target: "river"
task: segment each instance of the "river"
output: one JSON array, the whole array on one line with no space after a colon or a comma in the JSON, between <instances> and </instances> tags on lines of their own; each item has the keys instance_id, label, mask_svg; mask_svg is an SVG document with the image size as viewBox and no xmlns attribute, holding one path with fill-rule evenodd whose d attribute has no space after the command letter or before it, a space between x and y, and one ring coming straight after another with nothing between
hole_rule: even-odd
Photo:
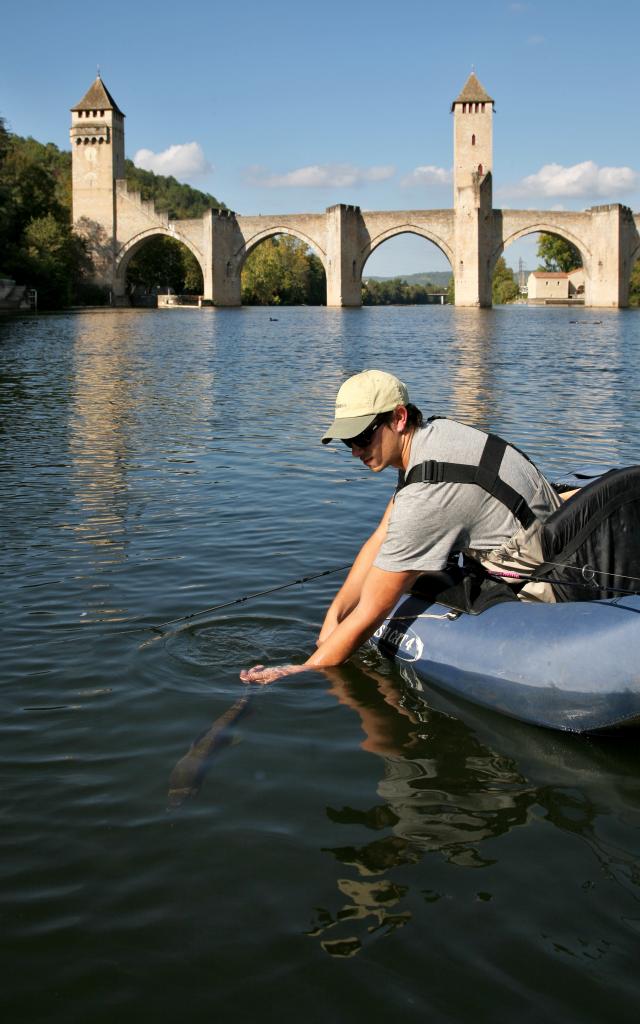
<instances>
[{"instance_id":1,"label":"river","mask_svg":"<svg viewBox=\"0 0 640 1024\"><path fill-rule=\"evenodd\" d=\"M311 650L325 608L343 577L339 572L218 610L214 606L348 564L383 510L394 482L387 474L372 476L340 445L319 444L343 378L371 366L401 375L424 414L448 414L502 434L526 450L551 477L586 463L640 463L640 316L637 311L503 307L485 311L432 307L317 308L98 311L0 320L0 351L3 665L1 690L3 1003L7 1020L49 1024L194 1020L343 1021L594 1022L635 1019L640 918L640 754L636 739L607 741L553 734L427 693L424 703L395 707L403 685L399 672L368 649L328 676L312 672L256 690L223 747L200 766L193 797L171 807L169 780L175 766L243 692L241 667L301 659ZM149 627L196 613L198 617L157 632Z\"/></svg>"}]
</instances>

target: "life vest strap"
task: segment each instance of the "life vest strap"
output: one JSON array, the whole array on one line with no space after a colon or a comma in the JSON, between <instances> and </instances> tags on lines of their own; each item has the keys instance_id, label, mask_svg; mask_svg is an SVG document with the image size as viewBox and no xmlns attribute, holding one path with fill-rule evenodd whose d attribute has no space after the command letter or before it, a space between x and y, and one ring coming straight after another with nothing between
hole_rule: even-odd
<instances>
[{"instance_id":1,"label":"life vest strap","mask_svg":"<svg viewBox=\"0 0 640 1024\"><path fill-rule=\"evenodd\" d=\"M488 434L479 464L473 465L428 460L412 467L399 482L398 491L409 484L420 483L471 483L479 486L508 508L523 527L528 528L536 521L536 517L522 495L500 478L499 472L504 454L508 445L506 441L494 434Z\"/></svg>"}]
</instances>

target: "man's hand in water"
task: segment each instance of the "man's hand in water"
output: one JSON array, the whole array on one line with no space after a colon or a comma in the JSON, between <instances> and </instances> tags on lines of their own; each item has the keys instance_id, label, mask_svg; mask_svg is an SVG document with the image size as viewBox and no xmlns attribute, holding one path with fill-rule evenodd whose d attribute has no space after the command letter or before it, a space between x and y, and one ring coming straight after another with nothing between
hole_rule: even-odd
<instances>
[{"instance_id":1,"label":"man's hand in water","mask_svg":"<svg viewBox=\"0 0 640 1024\"><path fill-rule=\"evenodd\" d=\"M272 682L285 676L297 673L305 670L305 665L286 665L267 667L261 665L257 665L247 670L242 670L240 674L240 679L246 683L256 683L264 685Z\"/></svg>"}]
</instances>

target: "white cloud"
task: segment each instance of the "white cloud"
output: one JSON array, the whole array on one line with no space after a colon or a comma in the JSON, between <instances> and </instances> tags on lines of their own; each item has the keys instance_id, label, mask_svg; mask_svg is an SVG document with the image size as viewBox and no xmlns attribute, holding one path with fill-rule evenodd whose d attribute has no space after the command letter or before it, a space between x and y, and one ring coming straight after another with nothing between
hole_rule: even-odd
<instances>
[{"instance_id":1,"label":"white cloud","mask_svg":"<svg viewBox=\"0 0 640 1024\"><path fill-rule=\"evenodd\" d=\"M390 165L359 168L350 164L329 164L325 165L311 165L295 169L282 174L271 174L261 167L250 168L246 174L251 184L268 188L291 187L309 188L314 187L347 187L390 179L395 173L395 167Z\"/></svg>"},{"instance_id":2,"label":"white cloud","mask_svg":"<svg viewBox=\"0 0 640 1024\"><path fill-rule=\"evenodd\" d=\"M545 165L537 172L524 178L515 188L508 190L514 195L521 197L533 196L552 197L593 197L614 199L618 196L636 190L640 185L640 175L630 167L599 167L594 161L586 161L567 167L554 163Z\"/></svg>"},{"instance_id":3,"label":"white cloud","mask_svg":"<svg viewBox=\"0 0 640 1024\"><path fill-rule=\"evenodd\" d=\"M451 183L452 179L451 171L431 165L423 165L417 167L402 179L401 184L408 187L415 186L446 185Z\"/></svg>"},{"instance_id":4,"label":"white cloud","mask_svg":"<svg viewBox=\"0 0 640 1024\"><path fill-rule=\"evenodd\" d=\"M212 165L207 161L200 145L196 142L172 145L158 154L148 149L141 149L136 152L133 159L134 164L139 167L163 175L171 175L177 178L182 178L206 174L213 170Z\"/></svg>"},{"instance_id":5,"label":"white cloud","mask_svg":"<svg viewBox=\"0 0 640 1024\"><path fill-rule=\"evenodd\" d=\"M536 35L532 35L528 37L527 41L529 45L534 46L542 45L546 41L544 36L537 34Z\"/></svg>"}]
</instances>

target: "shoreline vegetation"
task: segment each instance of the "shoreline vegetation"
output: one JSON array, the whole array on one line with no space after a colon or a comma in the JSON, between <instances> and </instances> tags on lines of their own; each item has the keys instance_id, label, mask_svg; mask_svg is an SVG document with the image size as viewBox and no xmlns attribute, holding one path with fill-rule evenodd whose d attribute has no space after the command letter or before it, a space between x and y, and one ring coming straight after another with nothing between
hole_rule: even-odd
<instances>
[{"instance_id":1,"label":"shoreline vegetation","mask_svg":"<svg viewBox=\"0 0 640 1024\"><path fill-rule=\"evenodd\" d=\"M11 133L0 116L0 275L37 290L39 309L50 310L109 304L109 291L91 282L89 258L85 242L72 231L71 152ZM321 259L303 243L292 236L281 235L266 239L249 254L242 272L242 302L246 305L322 305L326 303L326 279ZM135 306L155 305L158 292L198 296L203 292L202 273L195 257L185 246L163 235L151 239L129 263L127 281L130 302ZM168 177L138 168L128 158L125 163L127 184L174 219L199 217L211 208L228 208L212 195ZM455 302L453 276L445 271L385 278L364 276L362 286L362 305L420 305L440 301ZM578 251L559 236L539 234L538 246L539 270L566 272L582 264ZM515 273L501 256L496 265L492 288L494 305L522 301ZM630 305L640 307L640 259L632 270Z\"/></svg>"}]
</instances>

